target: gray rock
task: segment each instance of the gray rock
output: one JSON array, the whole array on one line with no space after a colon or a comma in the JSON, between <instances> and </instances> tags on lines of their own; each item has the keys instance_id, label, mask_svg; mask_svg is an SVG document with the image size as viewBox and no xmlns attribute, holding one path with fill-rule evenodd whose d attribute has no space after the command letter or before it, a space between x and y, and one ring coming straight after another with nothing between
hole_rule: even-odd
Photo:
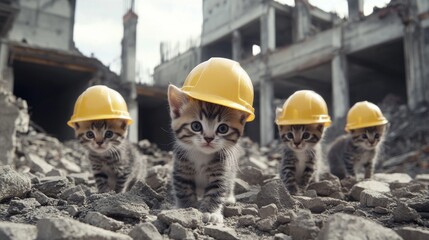
<instances>
[{"instance_id":1,"label":"gray rock","mask_svg":"<svg viewBox=\"0 0 429 240\"><path fill-rule=\"evenodd\" d=\"M367 189L373 191L382 193L386 193L390 192L389 184L373 180L365 180L354 185L351 189L350 194L353 199L357 201L360 201L360 195L362 191Z\"/></svg>"},{"instance_id":2,"label":"gray rock","mask_svg":"<svg viewBox=\"0 0 429 240\"><path fill-rule=\"evenodd\" d=\"M250 189L250 185L246 182L243 180L239 178L235 178L235 186L234 191L235 195L241 194L249 191Z\"/></svg>"},{"instance_id":3,"label":"gray rock","mask_svg":"<svg viewBox=\"0 0 429 240\"><path fill-rule=\"evenodd\" d=\"M410 222L420 219L420 215L417 212L417 211L407 206L405 203L401 202L397 202L397 205L393 211L393 220L396 222Z\"/></svg>"},{"instance_id":4,"label":"gray rock","mask_svg":"<svg viewBox=\"0 0 429 240\"><path fill-rule=\"evenodd\" d=\"M46 176L65 176L68 174L64 171L66 170L60 169L52 168L54 169L51 169L47 174L46 172Z\"/></svg>"},{"instance_id":5,"label":"gray rock","mask_svg":"<svg viewBox=\"0 0 429 240\"><path fill-rule=\"evenodd\" d=\"M242 213L242 208L237 206L225 206L223 210L224 215L225 217L240 216Z\"/></svg>"},{"instance_id":6,"label":"gray rock","mask_svg":"<svg viewBox=\"0 0 429 240\"><path fill-rule=\"evenodd\" d=\"M247 207L242 209L242 214L244 215L248 215L259 216L259 213L257 209L253 207Z\"/></svg>"},{"instance_id":7,"label":"gray rock","mask_svg":"<svg viewBox=\"0 0 429 240\"><path fill-rule=\"evenodd\" d=\"M79 186L71 186L66 189L62 190L60 195L59 196L61 199L66 200L70 197L73 193L78 192L83 190L81 185L77 185Z\"/></svg>"},{"instance_id":8,"label":"gray rock","mask_svg":"<svg viewBox=\"0 0 429 240\"><path fill-rule=\"evenodd\" d=\"M231 228L224 226L213 225L209 225L204 227L204 234L205 234L216 239L223 240L237 240L240 238L238 238L235 230Z\"/></svg>"},{"instance_id":9,"label":"gray rock","mask_svg":"<svg viewBox=\"0 0 429 240\"><path fill-rule=\"evenodd\" d=\"M373 179L374 177L374 180L390 184L393 183L408 183L412 181L412 179L408 174L404 173L375 173Z\"/></svg>"},{"instance_id":10,"label":"gray rock","mask_svg":"<svg viewBox=\"0 0 429 240\"><path fill-rule=\"evenodd\" d=\"M63 218L50 218L46 219L42 219L37 222L37 228L38 232L37 239L48 239L52 240L63 239L73 240L86 239L109 240L131 240L132 238L126 235L121 234L113 232L99 228L86 224L80 222L75 220Z\"/></svg>"},{"instance_id":11,"label":"gray rock","mask_svg":"<svg viewBox=\"0 0 429 240\"><path fill-rule=\"evenodd\" d=\"M158 231L156 227L152 224L148 222L147 222L136 225L129 234L133 239L134 240L146 240L148 239L159 240L163 239L161 234Z\"/></svg>"},{"instance_id":12,"label":"gray rock","mask_svg":"<svg viewBox=\"0 0 429 240\"><path fill-rule=\"evenodd\" d=\"M71 205L67 206L66 210L69 214L70 216L74 217L79 213L79 209L78 208L76 205Z\"/></svg>"},{"instance_id":13,"label":"gray rock","mask_svg":"<svg viewBox=\"0 0 429 240\"><path fill-rule=\"evenodd\" d=\"M260 208L259 210L259 214L262 219L266 219L267 218L276 216L278 212L278 210L277 206L273 203L268 205L267 205Z\"/></svg>"},{"instance_id":14,"label":"gray rock","mask_svg":"<svg viewBox=\"0 0 429 240\"><path fill-rule=\"evenodd\" d=\"M34 187L46 195L50 197L54 197L55 198L64 190L68 188L71 184L67 178L65 177L46 177L40 179L41 184L36 184Z\"/></svg>"},{"instance_id":15,"label":"gray rock","mask_svg":"<svg viewBox=\"0 0 429 240\"><path fill-rule=\"evenodd\" d=\"M360 239L365 240L369 239L386 240L401 240L402 238L392 230L384 227L376 222L359 217L346 214L342 213L336 213L328 218L316 239L321 240L325 240Z\"/></svg>"},{"instance_id":16,"label":"gray rock","mask_svg":"<svg viewBox=\"0 0 429 240\"><path fill-rule=\"evenodd\" d=\"M415 176L415 180L418 181L426 183L429 183L429 174L419 174Z\"/></svg>"},{"instance_id":17,"label":"gray rock","mask_svg":"<svg viewBox=\"0 0 429 240\"><path fill-rule=\"evenodd\" d=\"M136 196L140 198L140 202L142 200L151 208L159 208L160 203L164 200L164 197L159 194L156 192L149 186L146 183L139 181L134 184L134 185L129 192L125 193L125 195Z\"/></svg>"},{"instance_id":18,"label":"gray rock","mask_svg":"<svg viewBox=\"0 0 429 240\"><path fill-rule=\"evenodd\" d=\"M37 155L32 153L29 153L26 157L26 158L30 165L31 170L33 173L37 172L41 173L46 174L52 170L53 168L53 166L48 163L43 159Z\"/></svg>"},{"instance_id":19,"label":"gray rock","mask_svg":"<svg viewBox=\"0 0 429 240\"><path fill-rule=\"evenodd\" d=\"M69 160L68 159L63 157L63 158L60 159L60 162L65 169L72 173L80 173L82 171L80 167L75 163L73 161Z\"/></svg>"},{"instance_id":20,"label":"gray rock","mask_svg":"<svg viewBox=\"0 0 429 240\"><path fill-rule=\"evenodd\" d=\"M85 203L86 197L85 192L82 190L78 190L80 191L77 191L72 194L67 198L67 202L70 204L72 204L81 205Z\"/></svg>"},{"instance_id":21,"label":"gray rock","mask_svg":"<svg viewBox=\"0 0 429 240\"><path fill-rule=\"evenodd\" d=\"M26 198L28 199L18 200L11 200L10 203L8 210L8 213L11 215L19 214L23 214L31 211L35 209L34 208L41 206L39 202L34 198Z\"/></svg>"},{"instance_id":22,"label":"gray rock","mask_svg":"<svg viewBox=\"0 0 429 240\"><path fill-rule=\"evenodd\" d=\"M317 227L313 218L309 210L300 210L297 214L297 215L294 219L289 225L290 236L294 239L315 239L315 238L319 232L319 228Z\"/></svg>"},{"instance_id":23,"label":"gray rock","mask_svg":"<svg viewBox=\"0 0 429 240\"><path fill-rule=\"evenodd\" d=\"M79 185L82 184L88 184L89 180L89 173L85 172L86 173L74 173L67 175L70 177L74 179L75 184Z\"/></svg>"},{"instance_id":24,"label":"gray rock","mask_svg":"<svg viewBox=\"0 0 429 240\"><path fill-rule=\"evenodd\" d=\"M34 198L42 205L47 205L52 202L51 198L50 198L41 192L35 189L32 189L31 194L30 192L30 197Z\"/></svg>"},{"instance_id":25,"label":"gray rock","mask_svg":"<svg viewBox=\"0 0 429 240\"><path fill-rule=\"evenodd\" d=\"M1 166L0 169L0 201L10 198L15 197L22 197L31 190L31 183L30 179L26 176L15 171L9 166Z\"/></svg>"},{"instance_id":26,"label":"gray rock","mask_svg":"<svg viewBox=\"0 0 429 240\"><path fill-rule=\"evenodd\" d=\"M334 193L336 192L340 192L341 190L341 185L339 180L337 179L333 180L324 180L310 184L307 189L308 190L315 190L318 196L329 196Z\"/></svg>"},{"instance_id":27,"label":"gray rock","mask_svg":"<svg viewBox=\"0 0 429 240\"><path fill-rule=\"evenodd\" d=\"M373 209L374 214L375 213L380 214L388 214L390 212L389 209L383 207L377 206Z\"/></svg>"},{"instance_id":28,"label":"gray rock","mask_svg":"<svg viewBox=\"0 0 429 240\"><path fill-rule=\"evenodd\" d=\"M416 228L412 227L401 227L397 229L395 229L396 233L402 237L404 239L421 240L425 240L429 239L429 230L425 229Z\"/></svg>"},{"instance_id":29,"label":"gray rock","mask_svg":"<svg viewBox=\"0 0 429 240\"><path fill-rule=\"evenodd\" d=\"M98 212L107 216L119 217L140 218L148 214L149 208L147 204L143 200L141 193L136 191L132 192L131 191L112 195L108 195L105 197L97 199L90 204L93 209Z\"/></svg>"},{"instance_id":30,"label":"gray rock","mask_svg":"<svg viewBox=\"0 0 429 240\"><path fill-rule=\"evenodd\" d=\"M235 196L237 202L246 203L256 203L257 199L257 196L260 190L261 189L254 188L256 189L252 189L248 192L244 192L246 193L239 194Z\"/></svg>"},{"instance_id":31,"label":"gray rock","mask_svg":"<svg viewBox=\"0 0 429 240\"><path fill-rule=\"evenodd\" d=\"M173 223L178 223L187 228L193 228L193 229L201 225L202 223L202 213L196 209L192 208L188 208L186 209L177 209L167 210L161 211L158 215L158 219L165 223L165 224L170 225Z\"/></svg>"},{"instance_id":32,"label":"gray rock","mask_svg":"<svg viewBox=\"0 0 429 240\"><path fill-rule=\"evenodd\" d=\"M268 232L274 229L275 229L276 221L276 217L270 217L272 218L267 218L259 220L256 225L259 230Z\"/></svg>"},{"instance_id":33,"label":"gray rock","mask_svg":"<svg viewBox=\"0 0 429 240\"><path fill-rule=\"evenodd\" d=\"M124 225L124 223L108 217L97 212L91 211L86 214L86 215L84 219L85 222L91 225L108 230L113 231L114 231L121 229Z\"/></svg>"},{"instance_id":34,"label":"gray rock","mask_svg":"<svg viewBox=\"0 0 429 240\"><path fill-rule=\"evenodd\" d=\"M256 221L256 217L252 215L243 215L245 216L240 216L238 219L238 226L245 227L250 226L254 226Z\"/></svg>"},{"instance_id":35,"label":"gray rock","mask_svg":"<svg viewBox=\"0 0 429 240\"><path fill-rule=\"evenodd\" d=\"M325 211L328 207L326 203L323 201L321 197L312 198L303 196L295 196L295 198L303 204L305 208L309 209L312 213L321 213Z\"/></svg>"},{"instance_id":36,"label":"gray rock","mask_svg":"<svg viewBox=\"0 0 429 240\"><path fill-rule=\"evenodd\" d=\"M385 194L371 190L366 189L361 192L360 198L360 202L363 206L372 207L377 207L377 206L386 208L390 203L395 202L390 198L385 195Z\"/></svg>"},{"instance_id":37,"label":"gray rock","mask_svg":"<svg viewBox=\"0 0 429 240\"><path fill-rule=\"evenodd\" d=\"M36 239L37 235L37 228L33 225L17 223L7 222L0 221L0 239L5 240L32 240Z\"/></svg>"},{"instance_id":38,"label":"gray rock","mask_svg":"<svg viewBox=\"0 0 429 240\"><path fill-rule=\"evenodd\" d=\"M21 99L17 98L10 92L0 87L0 114L1 118L0 125L0 165L12 165L14 157L16 146L16 132L28 132L29 118L27 110L27 105L25 101Z\"/></svg>"},{"instance_id":39,"label":"gray rock","mask_svg":"<svg viewBox=\"0 0 429 240\"><path fill-rule=\"evenodd\" d=\"M427 197L425 198L419 197L411 199L410 199L406 202L408 206L414 209L419 212L429 212L429 198Z\"/></svg>"},{"instance_id":40,"label":"gray rock","mask_svg":"<svg viewBox=\"0 0 429 240\"><path fill-rule=\"evenodd\" d=\"M263 183L264 179L262 171L260 169L250 166L246 166L242 168L239 169L242 170L238 172L238 177L246 182L251 185L255 185Z\"/></svg>"},{"instance_id":41,"label":"gray rock","mask_svg":"<svg viewBox=\"0 0 429 240\"><path fill-rule=\"evenodd\" d=\"M249 157L248 161L245 163L249 166L254 167L261 170L265 170L269 167L268 166L265 162L267 162L260 159L253 157Z\"/></svg>"},{"instance_id":42,"label":"gray rock","mask_svg":"<svg viewBox=\"0 0 429 240\"><path fill-rule=\"evenodd\" d=\"M289 236L283 233L277 233L276 235L275 233L274 240L291 240L293 239Z\"/></svg>"},{"instance_id":43,"label":"gray rock","mask_svg":"<svg viewBox=\"0 0 429 240\"><path fill-rule=\"evenodd\" d=\"M181 225L177 223L172 223L170 226L170 230L169 237L175 239L184 239L188 240L195 239L195 238L192 232L185 228Z\"/></svg>"},{"instance_id":44,"label":"gray rock","mask_svg":"<svg viewBox=\"0 0 429 240\"><path fill-rule=\"evenodd\" d=\"M276 179L276 180L271 181L264 185L261 189L257 196L257 203L258 207L260 207L268 205L272 203L276 204L278 208L278 209L282 209L286 208L287 209L294 208L296 204L295 201L288 192L287 192L280 179Z\"/></svg>"}]
</instances>

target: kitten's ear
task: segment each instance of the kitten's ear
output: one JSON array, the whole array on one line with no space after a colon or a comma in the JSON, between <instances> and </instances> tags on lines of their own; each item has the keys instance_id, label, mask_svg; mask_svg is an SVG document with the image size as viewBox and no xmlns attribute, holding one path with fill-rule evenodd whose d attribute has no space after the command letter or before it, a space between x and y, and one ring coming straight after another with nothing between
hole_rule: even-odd
<instances>
[{"instance_id":1,"label":"kitten's ear","mask_svg":"<svg viewBox=\"0 0 429 240\"><path fill-rule=\"evenodd\" d=\"M173 119L176 118L180 117L181 112L181 108L189 101L189 98L182 90L171 84L170 84L168 88L168 100L170 108L170 114Z\"/></svg>"},{"instance_id":2,"label":"kitten's ear","mask_svg":"<svg viewBox=\"0 0 429 240\"><path fill-rule=\"evenodd\" d=\"M74 124L75 130L79 129L80 127L78 123L76 121Z\"/></svg>"},{"instance_id":3,"label":"kitten's ear","mask_svg":"<svg viewBox=\"0 0 429 240\"><path fill-rule=\"evenodd\" d=\"M283 111L283 109L278 107L276 109L276 117L279 117L280 115Z\"/></svg>"},{"instance_id":4,"label":"kitten's ear","mask_svg":"<svg viewBox=\"0 0 429 240\"><path fill-rule=\"evenodd\" d=\"M243 125L247 122L246 121L248 118L250 114L246 113L243 113L240 118L240 122L242 126Z\"/></svg>"},{"instance_id":5,"label":"kitten's ear","mask_svg":"<svg viewBox=\"0 0 429 240\"><path fill-rule=\"evenodd\" d=\"M121 120L121 122L120 127L124 130L126 130L128 125L126 124L128 123L127 120Z\"/></svg>"},{"instance_id":6,"label":"kitten's ear","mask_svg":"<svg viewBox=\"0 0 429 240\"><path fill-rule=\"evenodd\" d=\"M318 124L317 126L317 130L322 133L323 133L324 128L324 124Z\"/></svg>"}]
</instances>

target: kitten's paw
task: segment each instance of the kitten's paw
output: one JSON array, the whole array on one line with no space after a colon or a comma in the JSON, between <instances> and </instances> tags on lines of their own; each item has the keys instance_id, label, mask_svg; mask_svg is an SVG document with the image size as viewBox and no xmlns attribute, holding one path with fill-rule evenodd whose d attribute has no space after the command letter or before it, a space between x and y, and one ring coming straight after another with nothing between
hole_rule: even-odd
<instances>
[{"instance_id":1,"label":"kitten's paw","mask_svg":"<svg viewBox=\"0 0 429 240\"><path fill-rule=\"evenodd\" d=\"M226 204L235 204L236 203L236 199L234 195L230 195L225 201Z\"/></svg>"},{"instance_id":2,"label":"kitten's paw","mask_svg":"<svg viewBox=\"0 0 429 240\"><path fill-rule=\"evenodd\" d=\"M203 213L202 221L205 223L210 223L219 224L223 223L223 216L222 214L218 212L214 213L204 212L206 213Z\"/></svg>"},{"instance_id":3,"label":"kitten's paw","mask_svg":"<svg viewBox=\"0 0 429 240\"><path fill-rule=\"evenodd\" d=\"M286 188L291 195L298 195L300 191L300 190L297 184L292 185L286 187Z\"/></svg>"}]
</instances>

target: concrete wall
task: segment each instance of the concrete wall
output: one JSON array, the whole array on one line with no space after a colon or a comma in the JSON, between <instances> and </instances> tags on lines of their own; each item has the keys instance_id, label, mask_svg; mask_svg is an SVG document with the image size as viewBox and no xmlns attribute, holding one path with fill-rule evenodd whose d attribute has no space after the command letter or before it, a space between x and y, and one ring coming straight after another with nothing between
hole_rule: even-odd
<instances>
[{"instance_id":1,"label":"concrete wall","mask_svg":"<svg viewBox=\"0 0 429 240\"><path fill-rule=\"evenodd\" d=\"M59 1L43 0L20 0L20 10L17 18L13 24L12 29L9 34L9 39L15 41L23 41L24 39L28 43L36 46L64 50L71 50L73 45L73 30L74 20L75 0L68 1L64 0Z\"/></svg>"},{"instance_id":2,"label":"concrete wall","mask_svg":"<svg viewBox=\"0 0 429 240\"><path fill-rule=\"evenodd\" d=\"M200 48L192 48L186 52L158 66L154 70L154 85L161 86L167 86L171 83L177 86L181 86L189 73L196 65L200 63L201 59L201 52Z\"/></svg>"},{"instance_id":3,"label":"concrete wall","mask_svg":"<svg viewBox=\"0 0 429 240\"><path fill-rule=\"evenodd\" d=\"M202 34L203 36L207 33L212 31L221 26L229 23L233 20L248 12L252 8L259 5L263 0L236 0L232 1L218 0L203 0L203 30Z\"/></svg>"}]
</instances>

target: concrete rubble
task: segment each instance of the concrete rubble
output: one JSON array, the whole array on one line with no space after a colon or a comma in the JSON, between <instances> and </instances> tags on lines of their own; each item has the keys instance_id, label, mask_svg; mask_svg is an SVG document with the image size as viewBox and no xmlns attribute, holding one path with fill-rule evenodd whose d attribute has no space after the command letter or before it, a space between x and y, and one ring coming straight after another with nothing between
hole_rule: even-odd
<instances>
[{"instance_id":1,"label":"concrete rubble","mask_svg":"<svg viewBox=\"0 0 429 240\"><path fill-rule=\"evenodd\" d=\"M13 148L1 149L0 157L6 156L12 150L13 161L0 168L0 239L44 239L54 236L70 239L92 238L97 239L339 239L343 236L361 236L362 231L366 232L368 239L427 239L429 235L429 179L427 175L429 167L429 143L427 127L423 129L408 122L407 117L414 121L417 117L399 107L399 111L386 112L403 119L392 119L392 129L385 140L394 147L388 155L387 151L376 169L377 173L372 180L360 181L353 179L340 180L329 174L322 174L319 182L311 184L302 196L291 196L284 188L278 174L282 145L276 141L266 147L261 147L247 138L240 140L245 150L239 160L240 170L237 175L236 186L236 203L227 205L224 209L224 224L211 225L202 223L202 213L195 209L174 209L170 178L172 163L171 152L162 151L154 144L146 140L140 141L137 145L141 153L147 156L149 167L147 183L137 183L129 192L118 194L111 193L98 194L84 151L76 141L61 142L30 125L14 132L16 139L9 138ZM403 134L414 139L412 144L405 140ZM402 128L398 127L399 121L408 124Z\"/></svg>"}]
</instances>

